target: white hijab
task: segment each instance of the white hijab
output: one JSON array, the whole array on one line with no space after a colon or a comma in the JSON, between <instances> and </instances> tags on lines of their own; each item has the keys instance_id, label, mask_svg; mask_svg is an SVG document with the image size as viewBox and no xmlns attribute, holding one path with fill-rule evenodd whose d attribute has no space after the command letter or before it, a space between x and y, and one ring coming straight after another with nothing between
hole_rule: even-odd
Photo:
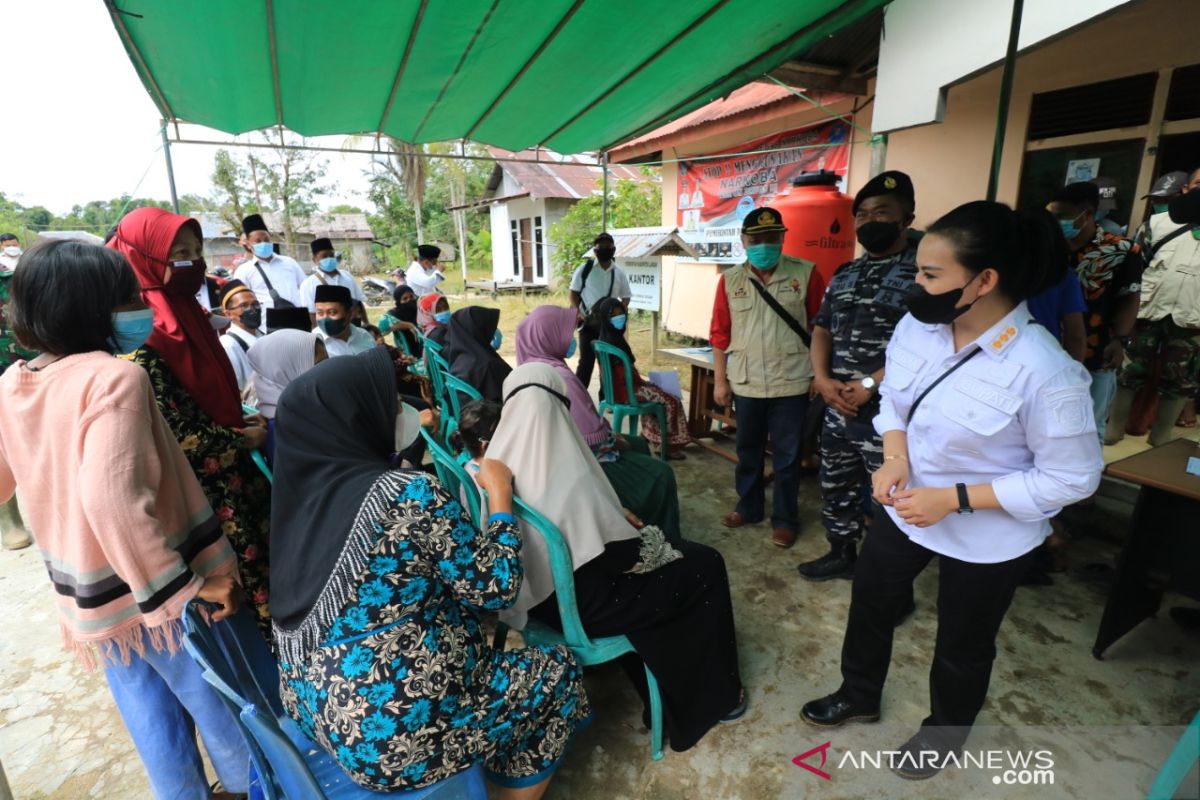
<instances>
[{"instance_id":1,"label":"white hijab","mask_svg":"<svg viewBox=\"0 0 1200 800\"><path fill-rule=\"evenodd\" d=\"M254 371L253 383L257 398L259 412L269 419L274 419L277 404L280 396L289 383L314 366L315 360L315 345L318 340L318 334L283 328L257 340L247 352L247 357Z\"/></svg>"},{"instance_id":2,"label":"white hijab","mask_svg":"<svg viewBox=\"0 0 1200 800\"><path fill-rule=\"evenodd\" d=\"M501 418L485 456L503 461L513 472L516 494L558 528L570 548L574 570L601 554L608 542L637 538L641 534L624 517L622 505L588 445L583 440L564 401L568 393L564 381L551 366L532 361L515 369L502 384L505 402ZM525 628L528 610L549 597L555 590L546 547L540 534L522 525L522 563L525 576L515 605L501 613L500 618L515 629Z\"/></svg>"}]
</instances>

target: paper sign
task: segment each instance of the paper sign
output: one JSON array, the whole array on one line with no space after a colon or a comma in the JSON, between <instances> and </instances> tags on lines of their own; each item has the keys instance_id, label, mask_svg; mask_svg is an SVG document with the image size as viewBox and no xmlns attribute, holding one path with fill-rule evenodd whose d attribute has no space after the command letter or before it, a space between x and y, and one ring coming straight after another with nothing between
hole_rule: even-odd
<instances>
[{"instance_id":1,"label":"paper sign","mask_svg":"<svg viewBox=\"0 0 1200 800\"><path fill-rule=\"evenodd\" d=\"M631 297L630 308L642 310L659 311L661 299L661 259L657 257L639 259L629 258L617 258L618 263L625 273L631 289Z\"/></svg>"},{"instance_id":2,"label":"paper sign","mask_svg":"<svg viewBox=\"0 0 1200 800\"><path fill-rule=\"evenodd\" d=\"M1189 457L1187 464L1186 471L1190 474L1196 476L1200 476L1200 458L1194 457Z\"/></svg>"}]
</instances>

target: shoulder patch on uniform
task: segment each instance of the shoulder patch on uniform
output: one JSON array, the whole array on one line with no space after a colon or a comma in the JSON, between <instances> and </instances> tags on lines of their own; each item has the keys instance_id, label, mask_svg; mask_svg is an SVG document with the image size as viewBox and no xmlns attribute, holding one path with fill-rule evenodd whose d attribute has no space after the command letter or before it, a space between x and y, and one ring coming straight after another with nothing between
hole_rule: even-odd
<instances>
[{"instance_id":1,"label":"shoulder patch on uniform","mask_svg":"<svg viewBox=\"0 0 1200 800\"><path fill-rule=\"evenodd\" d=\"M992 384L971 376L962 376L955 382L955 388L960 392L991 407L1010 415L1015 413L1021 406L1023 401L1021 397L1006 391Z\"/></svg>"},{"instance_id":2,"label":"shoulder patch on uniform","mask_svg":"<svg viewBox=\"0 0 1200 800\"><path fill-rule=\"evenodd\" d=\"M744 286L738 286L733 293L733 297L738 298L744 297L748 296L748 292Z\"/></svg>"},{"instance_id":3,"label":"shoulder patch on uniform","mask_svg":"<svg viewBox=\"0 0 1200 800\"><path fill-rule=\"evenodd\" d=\"M1088 430L1089 422L1094 420L1094 409L1090 394L1085 386L1072 386L1046 391L1045 398L1054 427L1047 435L1054 439L1080 435Z\"/></svg>"},{"instance_id":4,"label":"shoulder patch on uniform","mask_svg":"<svg viewBox=\"0 0 1200 800\"><path fill-rule=\"evenodd\" d=\"M917 372L923 367L926 362L924 358L900 346L893 346L888 354L888 358L900 366L912 372Z\"/></svg>"},{"instance_id":5,"label":"shoulder patch on uniform","mask_svg":"<svg viewBox=\"0 0 1200 800\"><path fill-rule=\"evenodd\" d=\"M998 332L989 344L989 349L996 354L1001 354L1005 352L1017 338L1021 330L1014 325L1010 325Z\"/></svg>"}]
</instances>

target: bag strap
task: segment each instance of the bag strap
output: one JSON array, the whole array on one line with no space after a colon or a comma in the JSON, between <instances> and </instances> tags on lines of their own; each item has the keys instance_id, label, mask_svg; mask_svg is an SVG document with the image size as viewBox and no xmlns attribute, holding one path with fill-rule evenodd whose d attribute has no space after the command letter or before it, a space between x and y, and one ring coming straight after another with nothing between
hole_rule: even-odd
<instances>
[{"instance_id":1,"label":"bag strap","mask_svg":"<svg viewBox=\"0 0 1200 800\"><path fill-rule=\"evenodd\" d=\"M799 336L806 347L811 349L811 337L801 324L771 295L761 283L750 277L748 280L762 298L775 313Z\"/></svg>"},{"instance_id":2,"label":"bag strap","mask_svg":"<svg viewBox=\"0 0 1200 800\"><path fill-rule=\"evenodd\" d=\"M1152 243L1151 249L1146 257L1146 262L1149 263L1161 248L1174 239L1191 230L1197 226L1193 224L1184 225L1172 231L1164 237L1158 242Z\"/></svg>"},{"instance_id":3,"label":"bag strap","mask_svg":"<svg viewBox=\"0 0 1200 800\"><path fill-rule=\"evenodd\" d=\"M585 315L591 312L582 298L588 278L593 268L594 264L593 260L589 258L585 263L582 270L581 277L579 295L580 293L580 304Z\"/></svg>"},{"instance_id":4,"label":"bag strap","mask_svg":"<svg viewBox=\"0 0 1200 800\"><path fill-rule=\"evenodd\" d=\"M270 297L275 308L293 308L295 305L281 296L275 289L262 266L256 258L254 263L256 268L266 285Z\"/></svg>"},{"instance_id":5,"label":"bag strap","mask_svg":"<svg viewBox=\"0 0 1200 800\"><path fill-rule=\"evenodd\" d=\"M913 403L906 418L906 425L911 422L912 418L920 404L930 392L953 373L982 351L982 349L978 347L943 373L920 394Z\"/></svg>"}]
</instances>

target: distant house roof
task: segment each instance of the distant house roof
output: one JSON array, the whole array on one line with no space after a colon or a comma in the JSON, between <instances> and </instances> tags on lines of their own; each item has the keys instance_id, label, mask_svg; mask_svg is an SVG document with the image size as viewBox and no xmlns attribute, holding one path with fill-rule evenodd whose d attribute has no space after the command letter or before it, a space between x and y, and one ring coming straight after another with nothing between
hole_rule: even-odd
<instances>
[{"instance_id":1,"label":"distant house roof","mask_svg":"<svg viewBox=\"0 0 1200 800\"><path fill-rule=\"evenodd\" d=\"M668 226L644 227L612 229L608 232L613 236L617 257L638 258L667 255L682 256L694 258L699 257L693 246L680 237L677 228Z\"/></svg>"},{"instance_id":2,"label":"distant house roof","mask_svg":"<svg viewBox=\"0 0 1200 800\"><path fill-rule=\"evenodd\" d=\"M599 193L598 182L602 176L601 167L588 165L578 156L563 156L546 150L528 149L517 153L489 146L488 152L495 158L518 158L526 161L498 161L487 184L488 199L506 199L527 194L534 199L557 198L576 200ZM635 167L609 166L610 179L623 179L643 182L647 178ZM511 193L504 198L495 198L491 196L501 185L505 172L519 188L518 193Z\"/></svg>"},{"instance_id":3,"label":"distant house roof","mask_svg":"<svg viewBox=\"0 0 1200 800\"><path fill-rule=\"evenodd\" d=\"M610 161L630 162L661 151L666 147L677 146L688 141L743 127L812 107L809 103L797 97L789 88L774 83L756 82L739 88L725 97L714 101L676 120L609 150ZM845 94L814 92L809 95L825 105L844 99Z\"/></svg>"},{"instance_id":4,"label":"distant house roof","mask_svg":"<svg viewBox=\"0 0 1200 800\"><path fill-rule=\"evenodd\" d=\"M323 236L339 240L354 239L373 239L374 235L365 214L361 213L340 213L334 214L322 213L308 218L294 219L295 232L302 235ZM204 239L237 238L240 234L240 230L234 230L222 216L214 212L206 212L195 215L201 224ZM282 214L266 213L262 215L270 231L278 232L283 230Z\"/></svg>"}]
</instances>

